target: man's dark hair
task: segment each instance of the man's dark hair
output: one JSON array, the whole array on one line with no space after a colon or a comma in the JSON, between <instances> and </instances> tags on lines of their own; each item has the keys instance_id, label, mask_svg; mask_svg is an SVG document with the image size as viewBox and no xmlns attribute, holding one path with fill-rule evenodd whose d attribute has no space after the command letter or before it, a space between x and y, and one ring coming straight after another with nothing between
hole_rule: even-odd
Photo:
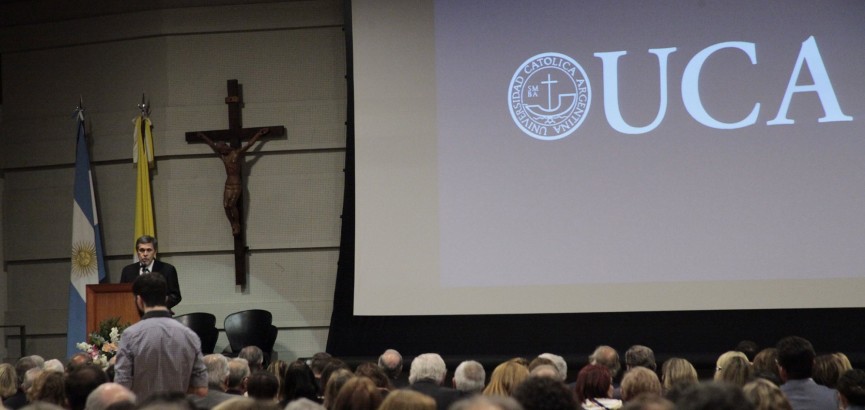
<instances>
[{"instance_id":1,"label":"man's dark hair","mask_svg":"<svg viewBox=\"0 0 865 410\"><path fill-rule=\"evenodd\" d=\"M514 391L513 396L523 407L526 410L571 410L579 408L574 392L561 382L549 377L530 377L518 385Z\"/></svg>"},{"instance_id":2,"label":"man's dark hair","mask_svg":"<svg viewBox=\"0 0 865 410\"><path fill-rule=\"evenodd\" d=\"M791 336L781 339L776 346L778 350L778 363L785 371L788 379L803 379L811 377L815 352L811 343L807 340L801 337L795 336Z\"/></svg>"},{"instance_id":3,"label":"man's dark hair","mask_svg":"<svg viewBox=\"0 0 865 410\"><path fill-rule=\"evenodd\" d=\"M257 399L272 400L276 397L279 389L279 382L274 374L264 371L257 371L250 376L247 383L247 392L249 397Z\"/></svg>"},{"instance_id":4,"label":"man's dark hair","mask_svg":"<svg viewBox=\"0 0 865 410\"><path fill-rule=\"evenodd\" d=\"M676 400L677 410L754 410L754 405L746 399L741 388L725 383L707 382L693 385L686 388Z\"/></svg>"},{"instance_id":5,"label":"man's dark hair","mask_svg":"<svg viewBox=\"0 0 865 410\"><path fill-rule=\"evenodd\" d=\"M758 352L759 348L756 342L749 340L743 340L739 342L734 350L744 353L747 357L749 361L753 361L755 356Z\"/></svg>"},{"instance_id":6,"label":"man's dark hair","mask_svg":"<svg viewBox=\"0 0 865 410\"><path fill-rule=\"evenodd\" d=\"M850 405L861 406L865 406L865 370L856 369L852 369L845 372L838 381L837 388L839 392L847 401Z\"/></svg>"},{"instance_id":7,"label":"man's dark hair","mask_svg":"<svg viewBox=\"0 0 865 410\"><path fill-rule=\"evenodd\" d=\"M145 306L149 307L162 306L166 306L167 287L167 283L164 277L160 274L155 272L140 275L133 283L133 294L142 298Z\"/></svg>"},{"instance_id":8,"label":"man's dark hair","mask_svg":"<svg viewBox=\"0 0 865 410\"><path fill-rule=\"evenodd\" d=\"M143 244L152 244L154 250L158 250L157 244L157 240L153 236L147 235L143 235L137 239L135 245L137 250L138 245Z\"/></svg>"},{"instance_id":9,"label":"man's dark hair","mask_svg":"<svg viewBox=\"0 0 865 410\"><path fill-rule=\"evenodd\" d=\"M99 366L91 364L83 364L75 367L71 370L65 380L65 390L70 409L75 410L84 410L88 395L100 385L109 381L104 371Z\"/></svg>"},{"instance_id":10,"label":"man's dark hair","mask_svg":"<svg viewBox=\"0 0 865 410\"><path fill-rule=\"evenodd\" d=\"M308 364L314 373L320 375L323 370L332 358L331 354L324 352L318 352L313 355L310 360Z\"/></svg>"},{"instance_id":11,"label":"man's dark hair","mask_svg":"<svg viewBox=\"0 0 865 410\"><path fill-rule=\"evenodd\" d=\"M625 363L631 367L645 367L654 371L657 367L654 354L651 348L641 345L633 345L625 353Z\"/></svg>"}]
</instances>

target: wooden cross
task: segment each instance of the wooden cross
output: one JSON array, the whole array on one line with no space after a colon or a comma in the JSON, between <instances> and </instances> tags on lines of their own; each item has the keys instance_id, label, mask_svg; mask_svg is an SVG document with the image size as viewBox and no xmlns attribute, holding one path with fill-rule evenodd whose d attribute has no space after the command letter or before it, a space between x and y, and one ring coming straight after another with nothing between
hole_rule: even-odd
<instances>
[{"instance_id":1,"label":"wooden cross","mask_svg":"<svg viewBox=\"0 0 865 410\"><path fill-rule=\"evenodd\" d=\"M235 269L235 285L246 286L246 255L248 251L245 240L245 233L243 228L242 195L244 186L242 176L243 155L261 137L265 134L272 137L285 136L285 126L274 126L255 128L241 128L241 116L242 100L237 79L227 80L228 95L225 99L225 103L229 105L229 130L195 131L185 133L187 143L207 143L218 154L225 164L227 177L223 203L228 218L231 224L234 241ZM245 139L249 141L246 145L241 145Z\"/></svg>"}]
</instances>

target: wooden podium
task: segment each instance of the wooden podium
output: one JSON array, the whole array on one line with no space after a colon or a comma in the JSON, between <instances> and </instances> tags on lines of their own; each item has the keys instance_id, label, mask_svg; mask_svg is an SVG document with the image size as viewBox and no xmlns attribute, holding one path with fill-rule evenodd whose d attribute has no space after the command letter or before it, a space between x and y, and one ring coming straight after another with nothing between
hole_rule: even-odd
<instances>
[{"instance_id":1,"label":"wooden podium","mask_svg":"<svg viewBox=\"0 0 865 410\"><path fill-rule=\"evenodd\" d=\"M86 286L87 326L87 335L98 330L99 323L113 317L120 317L120 323L135 323L140 320L139 313L135 305L134 296L132 292L132 283L122 283L118 284L94 284Z\"/></svg>"}]
</instances>

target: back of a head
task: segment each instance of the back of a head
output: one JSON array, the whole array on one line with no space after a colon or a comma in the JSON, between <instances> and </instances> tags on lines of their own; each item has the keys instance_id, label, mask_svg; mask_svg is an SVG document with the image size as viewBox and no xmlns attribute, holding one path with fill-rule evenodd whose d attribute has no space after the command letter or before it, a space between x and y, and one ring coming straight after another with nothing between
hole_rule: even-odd
<instances>
[{"instance_id":1,"label":"back of a head","mask_svg":"<svg viewBox=\"0 0 865 410\"><path fill-rule=\"evenodd\" d=\"M109 382L100 385L89 394L86 401L86 410L106 410L111 406L118 403L126 402L134 404L136 401L136 397L134 393L124 386L116 383Z\"/></svg>"},{"instance_id":2,"label":"back of a head","mask_svg":"<svg viewBox=\"0 0 865 410\"><path fill-rule=\"evenodd\" d=\"M229 373L228 364L228 359L221 354L211 354L204 356L203 361L207 370L209 388L222 388L223 383L225 383Z\"/></svg>"},{"instance_id":3,"label":"back of a head","mask_svg":"<svg viewBox=\"0 0 865 410\"><path fill-rule=\"evenodd\" d=\"M318 388L315 382L315 377L313 372L305 362L301 360L296 360L289 363L284 377L281 383L281 390L284 400L289 401L299 398L306 398L314 400L317 398Z\"/></svg>"},{"instance_id":4,"label":"back of a head","mask_svg":"<svg viewBox=\"0 0 865 410\"><path fill-rule=\"evenodd\" d=\"M644 367L654 371L657 367L655 359L654 352L649 347L641 345L633 345L625 352L625 360L626 364L629 368L640 367Z\"/></svg>"},{"instance_id":5,"label":"back of a head","mask_svg":"<svg viewBox=\"0 0 865 410\"><path fill-rule=\"evenodd\" d=\"M380 406L383 400L381 393L371 380L365 377L355 377L348 380L340 390L335 399L331 410L375 410Z\"/></svg>"},{"instance_id":6,"label":"back of a head","mask_svg":"<svg viewBox=\"0 0 865 410\"><path fill-rule=\"evenodd\" d=\"M836 354L824 354L815 357L815 358L812 370L812 377L816 383L835 389L838 381L843 373L849 370L845 365L840 356Z\"/></svg>"},{"instance_id":7,"label":"back of a head","mask_svg":"<svg viewBox=\"0 0 865 410\"><path fill-rule=\"evenodd\" d=\"M604 366L596 364L590 364L583 367L578 373L575 388L577 398L581 403L589 399L606 398L609 396L609 392L611 385L612 379L608 369Z\"/></svg>"},{"instance_id":8,"label":"back of a head","mask_svg":"<svg viewBox=\"0 0 865 410\"><path fill-rule=\"evenodd\" d=\"M132 286L133 294L140 297L146 307L165 306L166 302L167 288L167 282L161 274L153 272L140 275L135 279Z\"/></svg>"},{"instance_id":9,"label":"back of a head","mask_svg":"<svg viewBox=\"0 0 865 410\"><path fill-rule=\"evenodd\" d=\"M559 374L559 380L564 382L567 376L567 363L563 357L555 354L549 353L542 353L537 357L547 359L551 361L556 368Z\"/></svg>"},{"instance_id":10,"label":"back of a head","mask_svg":"<svg viewBox=\"0 0 865 410\"><path fill-rule=\"evenodd\" d=\"M255 372L259 370L263 370L264 353L259 347L255 346L246 346L238 353L238 357L241 358L246 359L250 368L251 372Z\"/></svg>"},{"instance_id":11,"label":"back of a head","mask_svg":"<svg viewBox=\"0 0 865 410\"><path fill-rule=\"evenodd\" d=\"M15 366L15 370L18 377L18 382L20 386L24 381L25 375L27 371L33 368L39 367L34 359L30 356L26 356L21 358L16 362Z\"/></svg>"},{"instance_id":12,"label":"back of a head","mask_svg":"<svg viewBox=\"0 0 865 410\"><path fill-rule=\"evenodd\" d=\"M10 364L6 363L2 363L0 366L0 397L8 397L16 393L18 388L19 382L18 376L14 367Z\"/></svg>"},{"instance_id":13,"label":"back of a head","mask_svg":"<svg viewBox=\"0 0 865 410\"><path fill-rule=\"evenodd\" d=\"M616 377L621 368L620 358L617 351L613 348L605 345L602 345L597 347L593 353L589 357L589 364L595 364L607 367L612 377Z\"/></svg>"},{"instance_id":14,"label":"back of a head","mask_svg":"<svg viewBox=\"0 0 865 410\"><path fill-rule=\"evenodd\" d=\"M383 368L388 377L392 379L398 378L402 371L403 365L403 359L401 354L397 351L393 349L388 349L381 354L378 360L378 365Z\"/></svg>"},{"instance_id":15,"label":"back of a head","mask_svg":"<svg viewBox=\"0 0 865 410\"><path fill-rule=\"evenodd\" d=\"M494 370L486 387L483 392L484 395L491 395L510 396L518 385L524 381L529 375L529 369L518 361L513 360L509 360L497 366Z\"/></svg>"},{"instance_id":16,"label":"back of a head","mask_svg":"<svg viewBox=\"0 0 865 410\"><path fill-rule=\"evenodd\" d=\"M622 406L620 410L676 410L675 404L666 398L650 394L644 394L638 396Z\"/></svg>"},{"instance_id":17,"label":"back of a head","mask_svg":"<svg viewBox=\"0 0 865 410\"><path fill-rule=\"evenodd\" d=\"M247 397L235 397L221 403L212 408L212 410L278 410L282 408L272 401L259 400L251 399Z\"/></svg>"},{"instance_id":18,"label":"back of a head","mask_svg":"<svg viewBox=\"0 0 865 410\"><path fill-rule=\"evenodd\" d=\"M372 380L376 386L376 387L389 390L392 388L390 380L382 368L375 363L371 362L365 362L358 365L355 370L355 375L366 377Z\"/></svg>"},{"instance_id":19,"label":"back of a head","mask_svg":"<svg viewBox=\"0 0 865 410\"><path fill-rule=\"evenodd\" d=\"M738 357L733 357L725 363L725 367L719 370L716 374L716 381L726 382L740 387L744 386L747 382L751 381L752 373L751 364L748 362L746 357Z\"/></svg>"},{"instance_id":20,"label":"back of a head","mask_svg":"<svg viewBox=\"0 0 865 410\"><path fill-rule=\"evenodd\" d=\"M427 380L438 384L442 383L447 372L445 363L441 356L435 353L425 353L418 356L412 361L410 369L409 380L411 384L421 381Z\"/></svg>"},{"instance_id":21,"label":"back of a head","mask_svg":"<svg viewBox=\"0 0 865 410\"><path fill-rule=\"evenodd\" d=\"M626 401L636 397L641 394L646 394L661 395L662 391L659 379L655 372L645 367L634 367L626 372L622 380L621 387L622 399Z\"/></svg>"},{"instance_id":22,"label":"back of a head","mask_svg":"<svg viewBox=\"0 0 865 410\"><path fill-rule=\"evenodd\" d=\"M845 372L838 380L837 389L842 399L852 406L865 406L865 370L857 369L852 369Z\"/></svg>"},{"instance_id":23,"label":"back of a head","mask_svg":"<svg viewBox=\"0 0 865 410\"><path fill-rule=\"evenodd\" d=\"M41 401L59 405L64 405L66 400L64 374L63 372L49 371L43 371L37 377L27 395L30 402Z\"/></svg>"},{"instance_id":24,"label":"back of a head","mask_svg":"<svg viewBox=\"0 0 865 410\"><path fill-rule=\"evenodd\" d=\"M252 373L247 382L247 393L249 397L260 400L274 400L278 394L279 388L279 382L274 374L272 374L262 370Z\"/></svg>"},{"instance_id":25,"label":"back of a head","mask_svg":"<svg viewBox=\"0 0 865 410\"><path fill-rule=\"evenodd\" d=\"M782 383L778 367L778 350L774 347L762 349L755 357L752 363L752 368L754 376L764 378L771 381L777 385Z\"/></svg>"},{"instance_id":26,"label":"back of a head","mask_svg":"<svg viewBox=\"0 0 865 410\"><path fill-rule=\"evenodd\" d=\"M389 393L385 398L378 410L436 410L436 401L431 397L415 391L406 389L400 389Z\"/></svg>"},{"instance_id":27,"label":"back of a head","mask_svg":"<svg viewBox=\"0 0 865 410\"><path fill-rule=\"evenodd\" d=\"M351 372L348 369L340 368L331 373L325 386L324 387L324 404L326 408L330 409L332 406L340 390L348 380L356 376Z\"/></svg>"},{"instance_id":28,"label":"back of a head","mask_svg":"<svg viewBox=\"0 0 865 410\"><path fill-rule=\"evenodd\" d=\"M331 354L324 352L318 352L313 355L308 364L311 369L316 376L316 378L320 376L322 371L332 358Z\"/></svg>"},{"instance_id":29,"label":"back of a head","mask_svg":"<svg viewBox=\"0 0 865 410\"><path fill-rule=\"evenodd\" d=\"M694 385L689 387L683 391L676 401L677 410L754 410L753 405L745 398L741 388L724 383L707 382Z\"/></svg>"},{"instance_id":30,"label":"back of a head","mask_svg":"<svg viewBox=\"0 0 865 410\"><path fill-rule=\"evenodd\" d=\"M81 410L85 408L88 396L99 386L108 382L108 378L102 368L96 365L90 364L85 364L74 366L68 375L65 380L65 390L69 406L71 410Z\"/></svg>"},{"instance_id":31,"label":"back of a head","mask_svg":"<svg viewBox=\"0 0 865 410\"><path fill-rule=\"evenodd\" d=\"M146 397L140 402L139 409L144 410L197 410L195 405L187 395L181 392L166 392L157 392Z\"/></svg>"},{"instance_id":32,"label":"back of a head","mask_svg":"<svg viewBox=\"0 0 865 410\"><path fill-rule=\"evenodd\" d=\"M746 355L746 357L749 362L753 360L758 351L759 348L756 342L749 340L741 340L736 346L733 350L741 352Z\"/></svg>"},{"instance_id":33,"label":"back of a head","mask_svg":"<svg viewBox=\"0 0 865 410\"><path fill-rule=\"evenodd\" d=\"M450 406L448 410L523 410L522 405L511 397L474 395L468 398L457 401Z\"/></svg>"},{"instance_id":34,"label":"back of a head","mask_svg":"<svg viewBox=\"0 0 865 410\"><path fill-rule=\"evenodd\" d=\"M461 392L470 393L478 393L482 392L485 386L485 381L486 377L485 370L479 362L472 360L468 360L460 363L457 367L454 374L454 387Z\"/></svg>"},{"instance_id":35,"label":"back of a head","mask_svg":"<svg viewBox=\"0 0 865 410\"><path fill-rule=\"evenodd\" d=\"M228 389L244 389L243 382L250 374L250 371L248 363L245 359L239 358L232 358L228 363L229 376L228 377Z\"/></svg>"},{"instance_id":36,"label":"back of a head","mask_svg":"<svg viewBox=\"0 0 865 410\"><path fill-rule=\"evenodd\" d=\"M749 402L754 406L755 410L792 410L791 405L779 387L770 381L765 379L758 378L744 385L742 390L744 395Z\"/></svg>"},{"instance_id":37,"label":"back of a head","mask_svg":"<svg viewBox=\"0 0 865 410\"><path fill-rule=\"evenodd\" d=\"M689 385L698 383L698 375L696 370L692 364L687 360L682 358L669 358L662 366L662 374L661 379L664 390L669 390L675 388L680 388Z\"/></svg>"},{"instance_id":38,"label":"back of a head","mask_svg":"<svg viewBox=\"0 0 865 410\"><path fill-rule=\"evenodd\" d=\"M323 410L326 408L324 406L318 403L313 401L306 398L301 398L290 402L285 408L285 410Z\"/></svg>"},{"instance_id":39,"label":"back of a head","mask_svg":"<svg viewBox=\"0 0 865 410\"><path fill-rule=\"evenodd\" d=\"M802 337L794 336L782 338L775 347L778 349L778 363L782 369L782 375L786 375L787 380L805 379L811 377L815 352L811 343Z\"/></svg>"},{"instance_id":40,"label":"back of a head","mask_svg":"<svg viewBox=\"0 0 865 410\"><path fill-rule=\"evenodd\" d=\"M572 410L578 407L577 399L572 391L561 381L545 377L530 377L518 386L516 388L513 393L513 397L522 405L525 410Z\"/></svg>"},{"instance_id":41,"label":"back of a head","mask_svg":"<svg viewBox=\"0 0 865 410\"><path fill-rule=\"evenodd\" d=\"M82 352L78 352L71 356L67 363L66 368L67 373L69 373L76 368L83 365L93 363L93 358L89 354Z\"/></svg>"}]
</instances>

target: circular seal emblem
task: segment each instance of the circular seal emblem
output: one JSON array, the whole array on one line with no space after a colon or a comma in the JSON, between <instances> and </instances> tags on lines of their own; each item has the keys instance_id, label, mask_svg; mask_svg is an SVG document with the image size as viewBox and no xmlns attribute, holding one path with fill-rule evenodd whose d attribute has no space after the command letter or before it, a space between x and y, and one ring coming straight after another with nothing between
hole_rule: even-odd
<instances>
[{"instance_id":1,"label":"circular seal emblem","mask_svg":"<svg viewBox=\"0 0 865 410\"><path fill-rule=\"evenodd\" d=\"M573 59L563 54L550 52L536 55L528 59L516 70L509 86L508 101L511 116L515 124L528 136L541 140L556 140L564 138L572 133L580 126L589 110L591 99L591 90L589 80L583 68Z\"/></svg>"}]
</instances>

